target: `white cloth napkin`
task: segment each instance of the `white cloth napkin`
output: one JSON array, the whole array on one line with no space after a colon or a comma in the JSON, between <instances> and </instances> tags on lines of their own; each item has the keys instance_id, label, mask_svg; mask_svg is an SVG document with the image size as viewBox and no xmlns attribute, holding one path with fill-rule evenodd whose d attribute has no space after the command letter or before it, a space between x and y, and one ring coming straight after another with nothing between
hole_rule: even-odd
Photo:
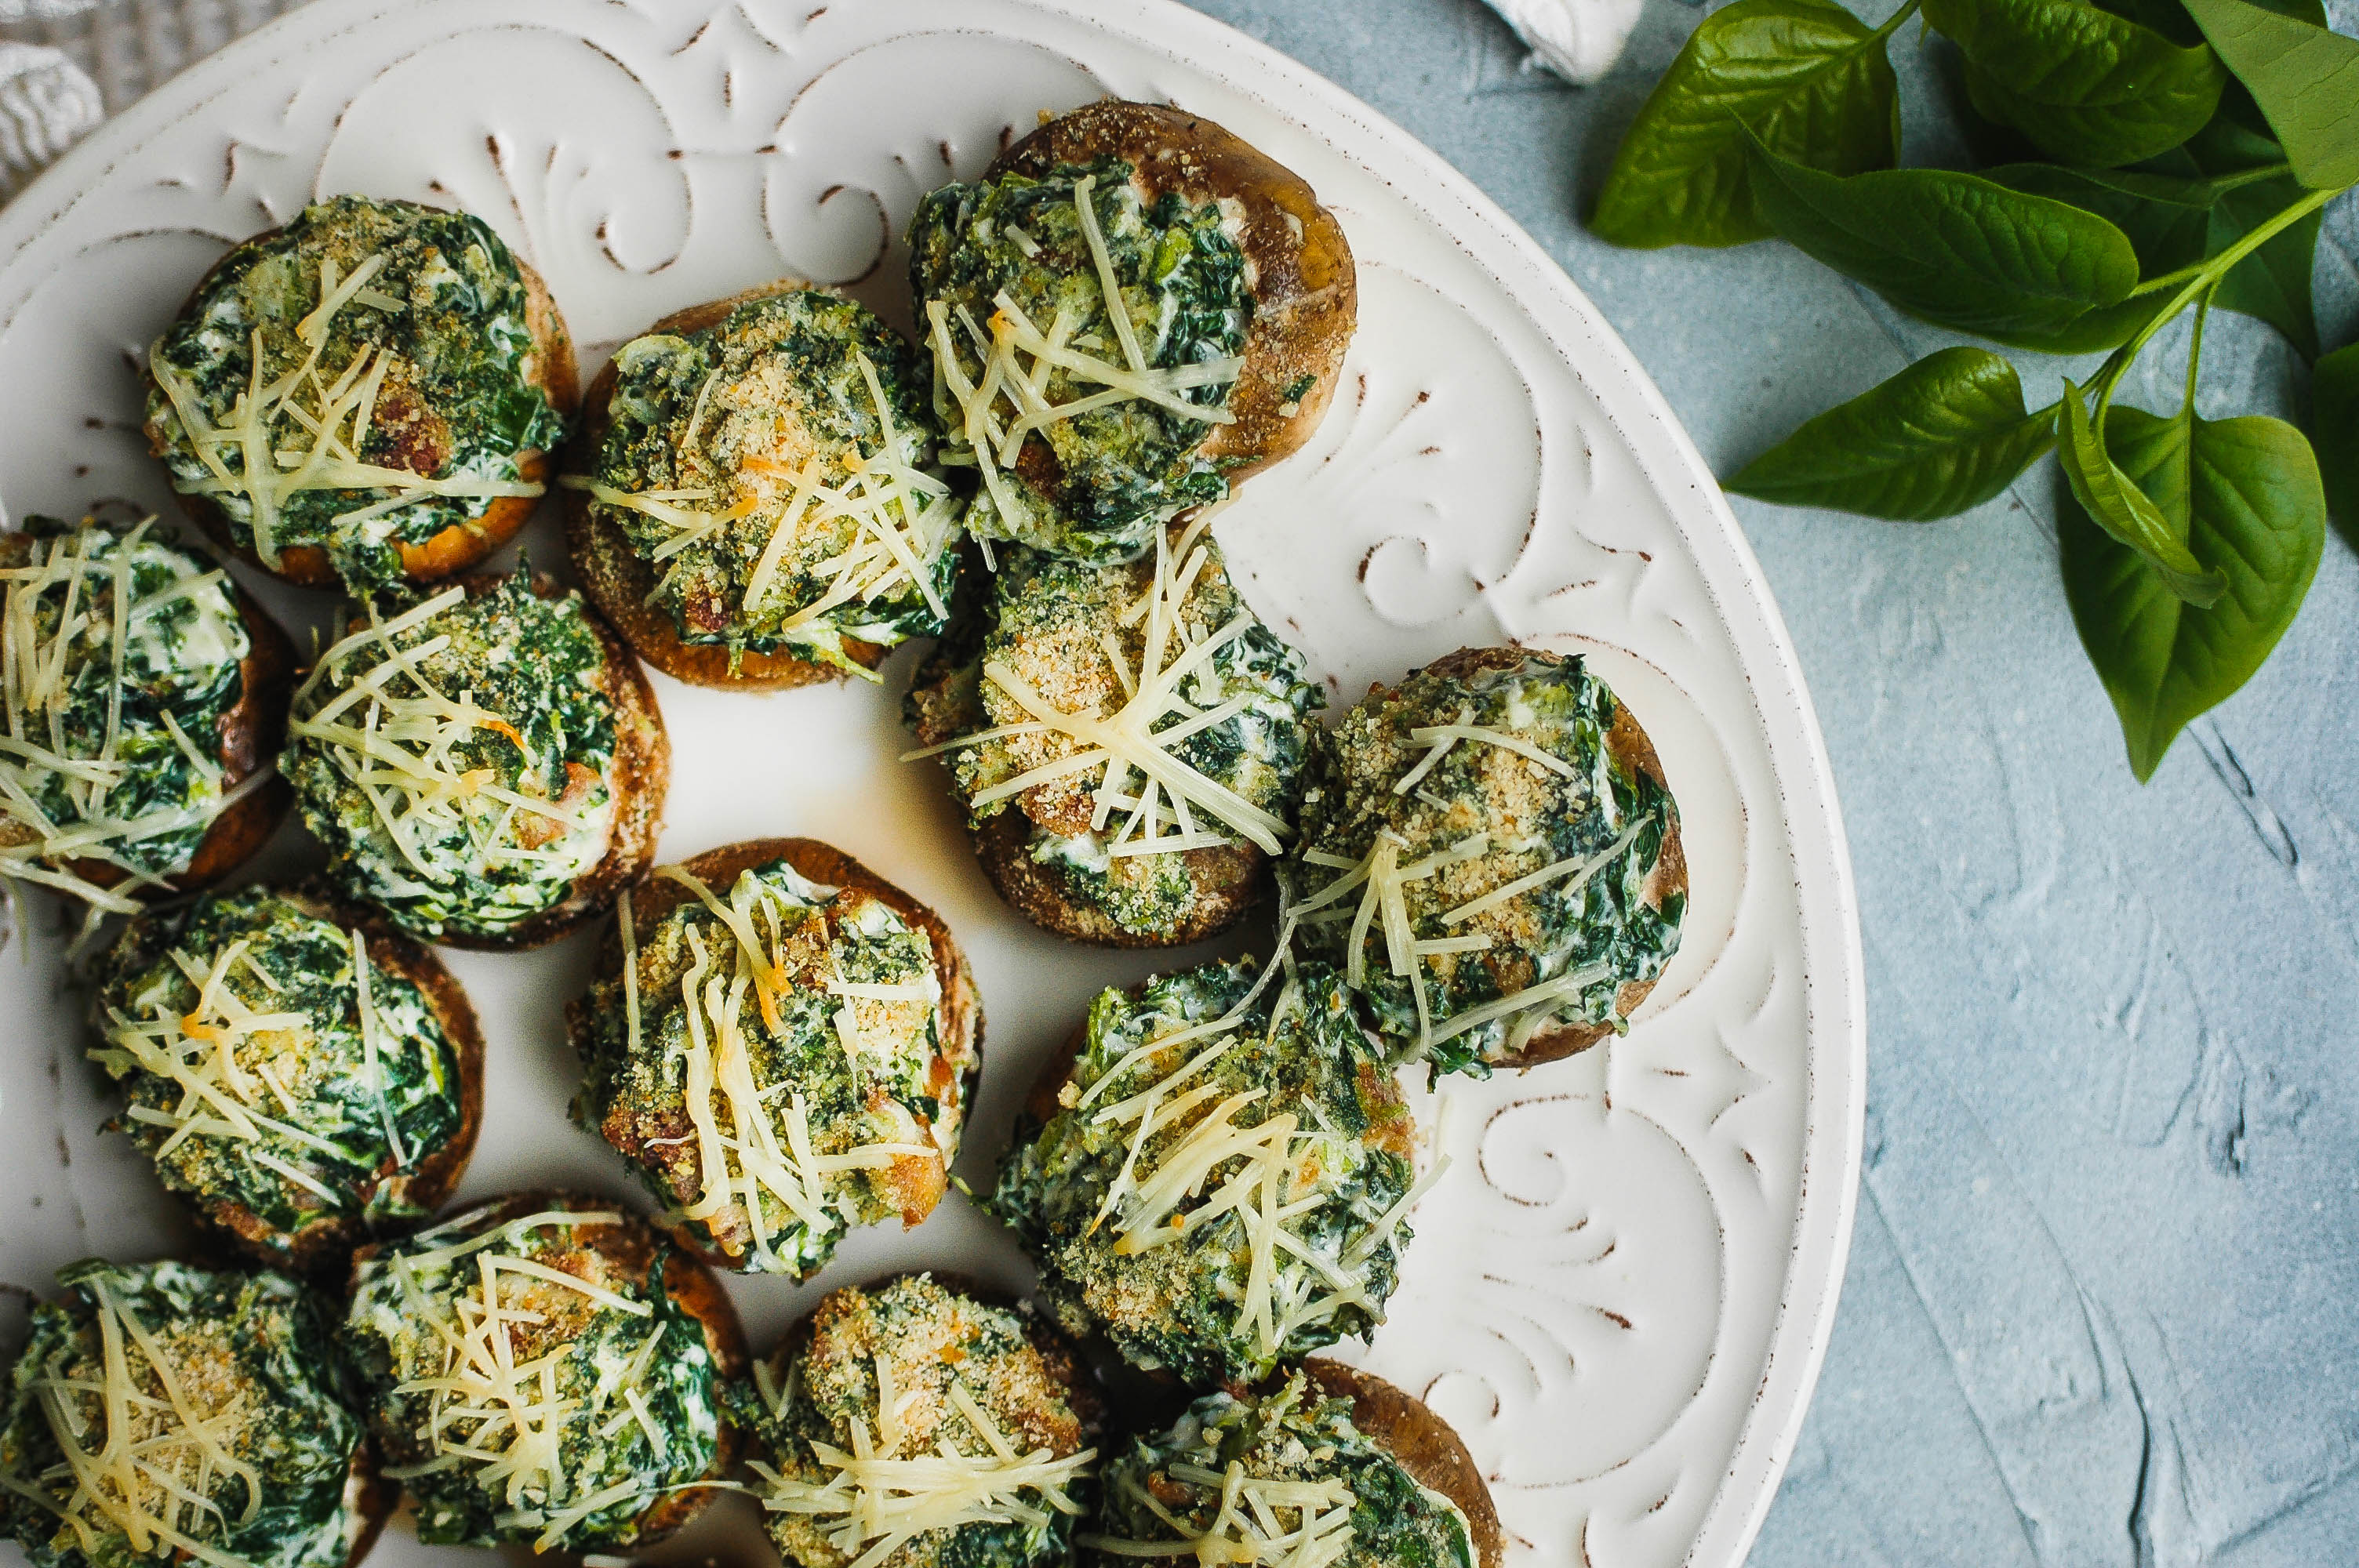
<instances>
[{"instance_id":1,"label":"white cloth napkin","mask_svg":"<svg viewBox=\"0 0 2359 1568\"><path fill-rule=\"evenodd\" d=\"M0 200L10 196L109 114L117 112L193 62L297 5L301 0L0 0Z\"/></svg>"},{"instance_id":2,"label":"white cloth napkin","mask_svg":"<svg viewBox=\"0 0 2359 1568\"><path fill-rule=\"evenodd\" d=\"M1577 84L1591 84L1602 79L1618 60L1639 18L1642 0L1485 0L1534 51L1534 60Z\"/></svg>"}]
</instances>

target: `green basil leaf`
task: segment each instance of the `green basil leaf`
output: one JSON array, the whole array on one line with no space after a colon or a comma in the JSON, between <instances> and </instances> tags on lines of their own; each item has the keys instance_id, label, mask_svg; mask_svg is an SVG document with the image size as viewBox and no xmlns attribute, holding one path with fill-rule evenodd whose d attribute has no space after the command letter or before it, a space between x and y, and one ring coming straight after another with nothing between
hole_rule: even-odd
<instances>
[{"instance_id":1,"label":"green basil leaf","mask_svg":"<svg viewBox=\"0 0 2359 1568\"><path fill-rule=\"evenodd\" d=\"M1810 167L1845 174L1896 165L1900 144L1897 86L1882 38L1830 0L1739 0L1703 19L1648 97L1620 145L1589 222L1594 232L1625 246L1730 245L1771 237L1774 230L1756 212L1749 191L1740 120L1777 151Z\"/></svg>"},{"instance_id":2,"label":"green basil leaf","mask_svg":"<svg viewBox=\"0 0 2359 1568\"><path fill-rule=\"evenodd\" d=\"M2215 192L2206 180L2124 170L2081 170L2048 164L2011 164L1983 171L1984 177L2014 189L2061 201L2105 219L2127 236L2145 276L2159 276L2203 259Z\"/></svg>"},{"instance_id":3,"label":"green basil leaf","mask_svg":"<svg viewBox=\"0 0 2359 1568\"><path fill-rule=\"evenodd\" d=\"M2102 9L2147 27L2183 47L2204 42L2201 33L2179 0L2093 0Z\"/></svg>"},{"instance_id":4,"label":"green basil leaf","mask_svg":"<svg viewBox=\"0 0 2359 1568\"><path fill-rule=\"evenodd\" d=\"M2224 114L2177 152L2149 167L2195 170L2223 189L2214 200L2205 254L2217 254L2301 198L2306 189L2289 172L2246 185L2232 178L2287 163L2284 149L2269 136L2235 124ZM2322 214L2310 214L2277 234L2229 273L2213 297L2213 305L2256 317L2282 333L2306 358L2315 358L2319 346L2312 300L2313 257L2321 232Z\"/></svg>"},{"instance_id":5,"label":"green basil leaf","mask_svg":"<svg viewBox=\"0 0 2359 1568\"><path fill-rule=\"evenodd\" d=\"M2213 305L2256 317L2277 330L2307 359L2316 357L2320 345L2312 301L2313 256L2322 231L2322 214L2313 211L2275 235L2229 273L2213 295ZM2216 254L2283 211L2302 189L2289 177L2227 192L2212 211L2209 250Z\"/></svg>"},{"instance_id":6,"label":"green basil leaf","mask_svg":"<svg viewBox=\"0 0 2359 1568\"><path fill-rule=\"evenodd\" d=\"M2110 411L2106 431L2110 459L2153 503L2193 556L2223 579L2226 590L2208 608L2185 603L2158 579L2137 552L2116 542L2079 506L2060 506L2060 557L2066 592L2082 640L2117 711L2134 773L2145 782L2184 725L2232 695L2260 667L2297 613L2321 560L2326 514L2319 471L2309 444L2291 425L2257 416L2212 422L2185 414L2169 419L2124 406Z\"/></svg>"},{"instance_id":7,"label":"green basil leaf","mask_svg":"<svg viewBox=\"0 0 2359 1568\"><path fill-rule=\"evenodd\" d=\"M2093 308L2060 330L2036 337L2027 336L2006 340L2015 346L2061 355L2105 351L2121 346L2173 302L2171 292L2160 289L2128 298L2115 305Z\"/></svg>"},{"instance_id":8,"label":"green basil leaf","mask_svg":"<svg viewBox=\"0 0 2359 1568\"><path fill-rule=\"evenodd\" d=\"M2137 258L2127 238L2108 222L2065 203L2014 190L1975 175L1916 168L1838 178L1778 157L1746 133L1755 200L1778 234L1816 259L1877 291L1897 308L1934 324L2034 347L2092 309L2123 303L2139 278Z\"/></svg>"},{"instance_id":9,"label":"green basil leaf","mask_svg":"<svg viewBox=\"0 0 2359 1568\"><path fill-rule=\"evenodd\" d=\"M1930 25L1956 41L1966 59L1964 77L1973 106L1987 117L2017 129L2044 152L2066 163L2109 167L2136 162L2179 145L2211 120L2227 76L2209 47L2182 48L2155 30L2077 0L1925 0L1924 13Z\"/></svg>"},{"instance_id":10,"label":"green basil leaf","mask_svg":"<svg viewBox=\"0 0 2359 1568\"><path fill-rule=\"evenodd\" d=\"M2359 546L2359 344L2352 344L2319 359L2312 370L2312 421L2329 508Z\"/></svg>"},{"instance_id":11,"label":"green basil leaf","mask_svg":"<svg viewBox=\"0 0 2359 1568\"><path fill-rule=\"evenodd\" d=\"M1955 515L1996 495L2053 444L2054 410L2027 415L2017 373L2008 362L1983 349L1960 346L1940 350L1859 396L1810 420L1723 483L1728 491L1781 503L1814 505L1896 520L1923 521Z\"/></svg>"},{"instance_id":12,"label":"green basil leaf","mask_svg":"<svg viewBox=\"0 0 2359 1568\"><path fill-rule=\"evenodd\" d=\"M2301 184L2314 189L2340 189L2359 181L2359 41L2244 0L2186 0L2187 6L2223 60L2250 92L2285 150Z\"/></svg>"},{"instance_id":13,"label":"green basil leaf","mask_svg":"<svg viewBox=\"0 0 2359 1568\"><path fill-rule=\"evenodd\" d=\"M2278 16L2301 21L2310 26L2324 28L2330 26L2322 0L2251 0L2258 8L2271 12ZM2169 0L2169 4L2184 8L2180 0Z\"/></svg>"},{"instance_id":14,"label":"green basil leaf","mask_svg":"<svg viewBox=\"0 0 2359 1568\"><path fill-rule=\"evenodd\" d=\"M2150 497L2113 461L2083 405L2081 392L2068 378L2064 386L2059 459L2071 493L2094 524L2136 556L2179 600L2205 607L2217 601L2228 587L2223 572L2207 568L2191 554L2184 537Z\"/></svg>"}]
</instances>

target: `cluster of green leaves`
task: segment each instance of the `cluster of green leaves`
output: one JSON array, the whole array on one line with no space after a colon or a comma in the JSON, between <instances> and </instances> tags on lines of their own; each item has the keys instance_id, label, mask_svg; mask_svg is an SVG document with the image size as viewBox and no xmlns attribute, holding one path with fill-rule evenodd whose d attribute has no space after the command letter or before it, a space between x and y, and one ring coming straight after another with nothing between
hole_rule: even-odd
<instances>
[{"instance_id":1,"label":"cluster of green leaves","mask_svg":"<svg viewBox=\"0 0 2359 1568\"><path fill-rule=\"evenodd\" d=\"M1832 0L1738 0L1705 18L1640 110L1617 152L1590 222L1603 238L1628 246L1726 245L1778 237L1919 319L2016 349L2109 356L2084 386L2064 378L2057 400L2030 411L2014 365L1982 347L1946 347L1804 426L1725 481L1738 494L1903 520L1946 518L1990 500L2052 449L2067 485L2060 520L2061 568L2079 633L2120 716L2133 770L2144 781L2184 724L2231 695L2261 665L2298 611L2321 558L2330 508L2359 535L2359 344L2321 357L2310 280L2323 207L2359 181L2359 41L2329 31L2320 0L1911 0L1872 29ZM2296 426L2260 415L2209 421L2194 412L2204 320L2214 307L2259 318L2313 363L2311 442ZM1886 39L1919 10L1954 46L1969 132L1995 157L1976 172L1901 167L1900 106ZM2165 324L2193 310L2185 399L2169 416L2113 404L2124 374Z\"/></svg>"}]
</instances>

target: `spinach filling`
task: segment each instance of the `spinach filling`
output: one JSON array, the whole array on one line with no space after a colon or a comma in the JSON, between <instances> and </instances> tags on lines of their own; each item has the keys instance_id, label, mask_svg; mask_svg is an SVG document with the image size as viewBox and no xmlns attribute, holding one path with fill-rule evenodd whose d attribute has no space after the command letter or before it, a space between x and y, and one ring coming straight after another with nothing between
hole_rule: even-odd
<instances>
[{"instance_id":1,"label":"spinach filling","mask_svg":"<svg viewBox=\"0 0 2359 1568\"><path fill-rule=\"evenodd\" d=\"M1576 659L1533 653L1514 668L1451 676L1421 671L1356 707L1314 750L1299 851L1281 871L1305 951L1345 970L1380 1034L1439 1071L1481 1075L1552 1023L1626 1025L1617 1010L1623 985L1657 979L1678 947L1685 895L1647 892L1677 813L1668 791L1606 745L1622 710L1613 693ZM1401 920L1383 914L1397 894ZM1397 953L1394 943L1405 934L1413 950Z\"/></svg>"},{"instance_id":2,"label":"spinach filling","mask_svg":"<svg viewBox=\"0 0 2359 1568\"><path fill-rule=\"evenodd\" d=\"M1049 871L1069 903L1099 912L1124 932L1154 937L1186 928L1204 900L1235 896L1233 886L1207 886L1187 850L1253 843L1275 848L1292 828L1322 690L1307 676L1302 657L1250 611L1229 579L1216 545L1198 528L1186 527L1146 559L1095 568L1018 547L1010 551L967 623L919 673L906 710L921 741L949 750L953 788L976 827L1010 809L1024 814L1028 857ZM1146 780L1120 752L1108 765L1070 766L1091 753L1106 758L1103 726L1134 730L1161 777ZM1042 724L1042 712L1082 716L1088 723Z\"/></svg>"},{"instance_id":3,"label":"spinach filling","mask_svg":"<svg viewBox=\"0 0 2359 1568\"><path fill-rule=\"evenodd\" d=\"M1071 558L1103 563L1132 558L1149 546L1162 520L1226 494L1225 463L1204 454L1206 442L1223 422L1255 309L1243 254L1217 203L1192 205L1174 191L1145 202L1130 163L1107 157L1085 165L1059 165L1038 178L1015 174L939 189L923 199L909 230L911 288L918 298L947 463L976 468L981 482L967 524L980 538L1012 540ZM1108 268L1123 316L1109 309Z\"/></svg>"},{"instance_id":4,"label":"spinach filling","mask_svg":"<svg viewBox=\"0 0 2359 1568\"><path fill-rule=\"evenodd\" d=\"M195 299L148 351L147 432L177 490L215 506L233 541L275 569L288 546L319 546L355 593L404 581L401 548L484 517L497 496L542 493L521 471L524 457L556 449L566 421L526 373L534 351L527 287L516 258L481 219L400 201L341 196L310 206L286 226L233 249L207 277ZM276 453L274 468L258 481L246 464L251 451Z\"/></svg>"},{"instance_id":5,"label":"spinach filling","mask_svg":"<svg viewBox=\"0 0 2359 1568\"><path fill-rule=\"evenodd\" d=\"M1071 1563L1073 1523L1086 1507L1095 1451L1071 1398L1079 1368L1062 1349L1043 1349L1025 1313L975 1300L918 1274L832 1294L756 1376L761 1403L754 1420L766 1459L753 1462L769 1515L769 1531L786 1563L803 1568L1059 1568Z\"/></svg>"},{"instance_id":6,"label":"spinach filling","mask_svg":"<svg viewBox=\"0 0 2359 1568\"><path fill-rule=\"evenodd\" d=\"M628 925L622 974L601 977L572 1015L585 1077L573 1114L623 1152L673 1223L691 1224L734 1269L806 1277L825 1265L850 1227L898 1217L915 1225L940 1198L962 1126L972 1056L954 1056L942 1033L941 990L930 938L868 890L818 885L778 860L745 870L730 887L711 889L677 866L657 873L690 887L691 895L641 930Z\"/></svg>"},{"instance_id":7,"label":"spinach filling","mask_svg":"<svg viewBox=\"0 0 2359 1568\"><path fill-rule=\"evenodd\" d=\"M377 906L403 929L420 935L495 936L562 903L607 852L617 802L609 776L617 749L617 714L607 689L606 650L578 592L542 599L522 568L481 593L451 587L388 618L368 606L368 623L326 651L295 697L285 764L307 824L331 850L330 876L347 896Z\"/></svg>"},{"instance_id":8,"label":"spinach filling","mask_svg":"<svg viewBox=\"0 0 2359 1568\"><path fill-rule=\"evenodd\" d=\"M126 1131L153 1162L165 1185L201 1202L239 1205L268 1227L268 1243L284 1251L307 1224L349 1217L377 1222L422 1216L409 1194L409 1178L461 1129L462 1114L457 1054L423 991L370 955L364 989L354 943L368 944L283 893L254 888L204 897L185 910L135 920L109 954L94 1012L106 1044L88 1054L122 1085L129 1108L109 1127Z\"/></svg>"},{"instance_id":9,"label":"spinach filling","mask_svg":"<svg viewBox=\"0 0 2359 1568\"><path fill-rule=\"evenodd\" d=\"M1308 968L1265 1002L1248 962L1213 964L1150 981L1136 998L1110 989L1093 1005L1083 1044L1057 1097L1061 1109L1045 1126L1021 1119L987 1206L1012 1227L1040 1266L1040 1298L1073 1333L1102 1327L1122 1355L1143 1368L1169 1370L1191 1385L1260 1378L1282 1361L1370 1330L1379 1322L1410 1232L1401 1222L1413 1195L1412 1119L1334 975Z\"/></svg>"},{"instance_id":10,"label":"spinach filling","mask_svg":"<svg viewBox=\"0 0 2359 1568\"><path fill-rule=\"evenodd\" d=\"M155 535L146 523L125 529L36 517L0 547L5 609L0 609L0 654L5 654L5 748L0 764L0 877L53 886L119 914L139 907L122 892L99 887L62 862L102 862L147 888L183 870L237 787L224 788L221 754L223 723L245 695L241 665L252 648L234 590L221 568Z\"/></svg>"},{"instance_id":11,"label":"spinach filling","mask_svg":"<svg viewBox=\"0 0 2359 1568\"><path fill-rule=\"evenodd\" d=\"M364 1435L351 1376L331 1343L321 1309L306 1287L278 1273L206 1272L172 1262L119 1266L91 1260L61 1271L57 1279L76 1296L32 1308L30 1336L9 1378L5 1427L0 1427L0 1529L23 1547L35 1568L128 1568L175 1558L223 1568L342 1568L364 1523L348 1480ZM130 1446L133 1456L116 1462L117 1444Z\"/></svg>"},{"instance_id":12,"label":"spinach filling","mask_svg":"<svg viewBox=\"0 0 2359 1568\"><path fill-rule=\"evenodd\" d=\"M664 1498L705 1481L720 1448L725 1387L700 1324L668 1294L664 1278L678 1255L659 1241L643 1281L590 1243L592 1230L627 1221L618 1213L553 1211L511 1217L479 1209L360 1261L342 1339L363 1381L385 1472L409 1490L422 1542L480 1546L527 1541L539 1552L632 1545L641 1515ZM494 1311L507 1325L485 1332Z\"/></svg>"},{"instance_id":13,"label":"spinach filling","mask_svg":"<svg viewBox=\"0 0 2359 1568\"><path fill-rule=\"evenodd\" d=\"M1140 1561L1195 1556L1200 1563L1280 1562L1297 1555L1337 1568L1473 1568L1474 1553L1466 1519L1448 1498L1423 1487L1391 1455L1358 1432L1347 1400L1327 1399L1297 1369L1273 1391L1244 1398L1222 1391L1199 1399L1166 1433L1135 1439L1103 1468L1102 1508L1090 1533L1082 1536L1082 1562L1092 1568L1125 1568Z\"/></svg>"},{"instance_id":14,"label":"spinach filling","mask_svg":"<svg viewBox=\"0 0 2359 1568\"><path fill-rule=\"evenodd\" d=\"M885 646L940 632L956 567L961 503L932 470L936 439L916 360L908 344L861 304L813 288L743 302L711 330L636 338L614 355L615 380L593 474L563 481L590 492L592 514L622 527L633 550L658 574L652 602L665 609L682 642L766 653L788 652L867 676L845 641Z\"/></svg>"}]
</instances>

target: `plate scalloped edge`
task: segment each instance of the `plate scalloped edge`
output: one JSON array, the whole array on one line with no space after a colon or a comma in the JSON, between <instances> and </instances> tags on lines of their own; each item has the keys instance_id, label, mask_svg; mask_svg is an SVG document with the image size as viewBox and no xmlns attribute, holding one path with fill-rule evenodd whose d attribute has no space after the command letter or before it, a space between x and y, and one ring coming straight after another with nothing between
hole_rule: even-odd
<instances>
[{"instance_id":1,"label":"plate scalloped edge","mask_svg":"<svg viewBox=\"0 0 2359 1568\"><path fill-rule=\"evenodd\" d=\"M1864 1000L1855 897L1828 761L1789 642L1753 557L1701 460L1630 353L1553 261L1465 179L1374 111L1257 42L1169 0L897 0L577 5L541 0L320 0L200 63L99 131L0 213L0 375L23 387L35 368L61 392L0 428L0 490L16 510L77 507L102 494L168 501L125 419L137 392L128 363L225 240L279 220L312 190L363 189L465 205L486 215L548 277L591 362L649 318L787 271L839 282L896 317L897 232L923 188L973 174L1032 114L1109 91L1202 111L1299 169L1342 216L1362 265L1363 326L1334 410L1309 449L1245 486L1221 535L1254 605L1308 651L1339 698L1462 643L1515 638L1587 651L1655 733L1681 803L1697 887L1684 951L1626 1037L1532 1076L1449 1087L1437 1139L1452 1156L1386 1328L1360 1358L1425 1395L1460 1427L1489 1474L1519 1556L1555 1563L1734 1564L1754 1537L1795 1440L1832 1325L1856 1194L1864 1097ZM913 771L842 778L778 752L787 810L756 809L682 775L664 852L705 848L681 827L826 832L940 900L976 954L1001 1045L1000 1103L1067 995L1016 995L1043 949L974 891L954 826ZM79 1090L19 1094L38 1052L24 1044L0 1071L0 1133L16 1149L77 1146L80 1165L27 1178L82 1214L139 1172L87 1147ZM888 705L857 689L760 710L663 684L681 757L727 757L743 715L785 713L859 747ZM528 1017L521 992L576 982L578 959L464 968L471 989L498 991L486 1022ZM57 1206L12 1217L0 1278L85 1251ZM927 1227L929 1246L1002 1247L970 1215ZM1118 977L1094 956L1066 956L1078 981ZM550 1143L546 1157L597 1173L596 1157ZM0 969L0 1000L36 982Z\"/></svg>"}]
</instances>

